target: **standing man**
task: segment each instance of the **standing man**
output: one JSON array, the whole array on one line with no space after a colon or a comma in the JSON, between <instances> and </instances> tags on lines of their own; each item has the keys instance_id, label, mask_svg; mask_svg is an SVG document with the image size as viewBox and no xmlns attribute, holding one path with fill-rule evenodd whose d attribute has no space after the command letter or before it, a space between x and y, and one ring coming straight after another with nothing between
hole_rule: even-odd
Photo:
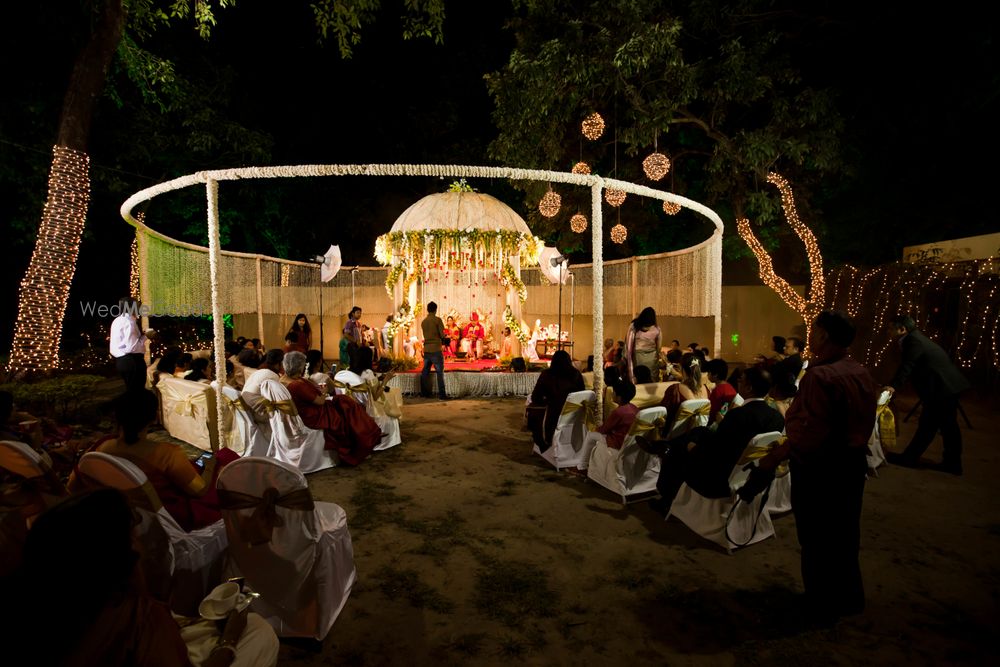
<instances>
[{"instance_id":1,"label":"standing man","mask_svg":"<svg viewBox=\"0 0 1000 667\"><path fill-rule=\"evenodd\" d=\"M890 462L907 467L917 467L921 456L926 450L940 429L943 441L943 454L941 463L932 467L956 475L962 475L962 439L957 417L959 394L970 386L968 381L952 363L943 349L918 330L912 318L900 315L893 318L890 323L890 331L897 338L902 349L902 361L893 379L885 389L893 393L910 380L919 397L922 407L918 428L909 444L901 455L890 455Z\"/></svg>"},{"instance_id":2,"label":"standing man","mask_svg":"<svg viewBox=\"0 0 1000 667\"><path fill-rule=\"evenodd\" d=\"M348 319L342 331L344 337L347 341L347 351L349 358L349 365L353 366L356 362L356 354L362 343L362 330L360 324L362 310L359 306L354 306L349 313Z\"/></svg>"},{"instance_id":3,"label":"standing man","mask_svg":"<svg viewBox=\"0 0 1000 667\"><path fill-rule=\"evenodd\" d=\"M141 330L138 321L139 303L129 295L119 300L120 314L113 320L110 330L110 353L115 359L116 368L124 380L127 392L145 389L146 380L145 346L149 339ZM145 333L153 334L151 329Z\"/></svg>"},{"instance_id":4,"label":"standing man","mask_svg":"<svg viewBox=\"0 0 1000 667\"><path fill-rule=\"evenodd\" d=\"M421 321L421 327L424 340L424 364L421 375L421 395L426 398L430 398L429 388L430 370L432 363L436 368L439 399L447 400L444 377L442 344L444 337L444 323L436 314L438 305L432 301L427 304L427 316Z\"/></svg>"},{"instance_id":5,"label":"standing man","mask_svg":"<svg viewBox=\"0 0 1000 667\"><path fill-rule=\"evenodd\" d=\"M786 441L762 459L748 481L749 487L759 473L763 476L789 455L792 477L791 498L801 550L801 566L807 610L817 622L831 623L840 617L861 613L866 605L859 561L861 507L867 470L867 443L874 425L879 388L867 369L848 355L848 349L857 331L846 314L838 311L823 311L813 324L812 347L815 356L800 384L798 396L786 414Z\"/></svg>"}]
</instances>

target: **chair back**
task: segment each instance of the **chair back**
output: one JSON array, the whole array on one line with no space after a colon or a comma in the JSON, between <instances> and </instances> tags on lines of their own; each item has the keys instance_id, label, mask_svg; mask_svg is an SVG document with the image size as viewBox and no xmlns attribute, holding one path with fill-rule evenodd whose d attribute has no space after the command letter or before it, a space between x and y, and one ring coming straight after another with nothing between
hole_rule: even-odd
<instances>
[{"instance_id":1,"label":"chair back","mask_svg":"<svg viewBox=\"0 0 1000 667\"><path fill-rule=\"evenodd\" d=\"M735 493L738 489L744 485L751 471L744 469L747 464L766 455L777 441L784 437L782 433L777 431L759 434L751 439L741 454L729 478L729 486L731 491Z\"/></svg>"},{"instance_id":2,"label":"chair back","mask_svg":"<svg viewBox=\"0 0 1000 667\"><path fill-rule=\"evenodd\" d=\"M163 425L172 436L206 451L213 451L219 448L219 437L217 419L216 392L210 385L169 376L162 376L156 387L161 399L161 420Z\"/></svg>"},{"instance_id":3,"label":"chair back","mask_svg":"<svg viewBox=\"0 0 1000 667\"><path fill-rule=\"evenodd\" d=\"M659 456L651 455L640 448L636 442L636 435L642 435L647 438L653 440L657 439L659 430L663 425L667 412L667 408L660 406L641 409L626 436L619 457L621 468L621 473L624 477L624 487L627 492L632 492L643 479L655 478L659 472L660 460Z\"/></svg>"},{"instance_id":4,"label":"chair back","mask_svg":"<svg viewBox=\"0 0 1000 667\"><path fill-rule=\"evenodd\" d=\"M95 451L84 454L78 465L78 470L85 481L120 490L128 497L130 504L159 514L168 518L170 522L176 524L173 518L165 509L157 493L142 470L129 460L102 452Z\"/></svg>"},{"instance_id":5,"label":"chair back","mask_svg":"<svg viewBox=\"0 0 1000 667\"><path fill-rule=\"evenodd\" d=\"M0 468L24 478L29 479L43 476L47 470L51 470L51 465L44 456L25 443L17 441L0 441Z\"/></svg>"},{"instance_id":6,"label":"chair back","mask_svg":"<svg viewBox=\"0 0 1000 667\"><path fill-rule=\"evenodd\" d=\"M710 401L707 399L690 399L682 402L669 432L668 439L680 436L696 427L708 425L710 412Z\"/></svg>"},{"instance_id":7,"label":"chair back","mask_svg":"<svg viewBox=\"0 0 1000 667\"><path fill-rule=\"evenodd\" d=\"M636 389L636 396L629 402L641 409L643 408L659 406L662 401L668 387L676 383L676 381L668 381L664 382L646 383L635 385Z\"/></svg>"},{"instance_id":8,"label":"chair back","mask_svg":"<svg viewBox=\"0 0 1000 667\"><path fill-rule=\"evenodd\" d=\"M322 532L317 520L305 476L293 465L265 457L245 457L227 465L220 473L217 484L229 543L229 553L252 588L263 596L272 607L295 609L304 584L312 575L318 541ZM258 519L272 510L278 520L269 522L270 532L262 529Z\"/></svg>"},{"instance_id":9,"label":"chair back","mask_svg":"<svg viewBox=\"0 0 1000 667\"><path fill-rule=\"evenodd\" d=\"M225 384L222 388L224 400L223 411L228 414L228 419L224 420L230 423L230 427L223 439L226 446L242 456L249 451L254 449L254 440L257 429L256 423L251 415L250 408L239 391Z\"/></svg>"},{"instance_id":10,"label":"chair back","mask_svg":"<svg viewBox=\"0 0 1000 667\"><path fill-rule=\"evenodd\" d=\"M795 384L796 388L798 388L802 379L806 373L809 363L809 359L804 360L801 368L795 380Z\"/></svg>"},{"instance_id":11,"label":"chair back","mask_svg":"<svg viewBox=\"0 0 1000 667\"><path fill-rule=\"evenodd\" d=\"M30 522L34 517L67 495L67 490L52 468L51 461L47 454L38 452L25 443L17 441L0 441L0 468L22 478L10 485L4 491L2 504L8 508L15 509L26 522Z\"/></svg>"},{"instance_id":12,"label":"chair back","mask_svg":"<svg viewBox=\"0 0 1000 667\"><path fill-rule=\"evenodd\" d=\"M267 455L291 465L306 473L334 466L337 462L325 448L324 432L308 428L298 414L288 389L278 381L266 380L261 385L262 406L270 412L271 439Z\"/></svg>"},{"instance_id":13,"label":"chair back","mask_svg":"<svg viewBox=\"0 0 1000 667\"><path fill-rule=\"evenodd\" d=\"M570 392L558 417L551 445L545 452L541 452L536 444L533 450L558 468L578 466L583 462L580 457L585 437L595 424L596 394L590 390Z\"/></svg>"},{"instance_id":14,"label":"chair back","mask_svg":"<svg viewBox=\"0 0 1000 667\"><path fill-rule=\"evenodd\" d=\"M338 387L336 390L338 394L348 394L364 406L369 402L370 395L367 389L367 385L359 375L349 370L340 370L334 377L335 382L345 385L347 388ZM360 390L353 390L350 388L357 388Z\"/></svg>"}]
</instances>

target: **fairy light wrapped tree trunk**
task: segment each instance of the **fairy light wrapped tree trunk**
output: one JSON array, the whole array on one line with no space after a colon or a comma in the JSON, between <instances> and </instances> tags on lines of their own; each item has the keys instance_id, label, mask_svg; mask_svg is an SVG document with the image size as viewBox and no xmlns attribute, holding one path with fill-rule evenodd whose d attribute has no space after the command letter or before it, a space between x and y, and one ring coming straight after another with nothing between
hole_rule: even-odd
<instances>
[{"instance_id":1,"label":"fairy light wrapped tree trunk","mask_svg":"<svg viewBox=\"0 0 1000 667\"><path fill-rule=\"evenodd\" d=\"M778 188L781 196L783 210L787 221L805 246L809 264L811 280L806 296L799 295L785 280L776 274L771 257L752 231L749 220L745 218L737 219L738 232L751 249L759 263L759 275L762 281L777 294L789 307L802 317L806 327L807 345L811 342L812 323L824 307L826 296L822 257L815 236L809 227L802 222L797 213L792 188L783 176L773 172L768 174L767 181Z\"/></svg>"}]
</instances>

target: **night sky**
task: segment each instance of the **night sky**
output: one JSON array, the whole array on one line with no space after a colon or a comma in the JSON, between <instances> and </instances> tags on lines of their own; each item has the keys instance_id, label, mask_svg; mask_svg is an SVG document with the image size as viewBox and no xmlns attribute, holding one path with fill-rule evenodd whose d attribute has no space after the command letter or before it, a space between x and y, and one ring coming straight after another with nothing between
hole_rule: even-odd
<instances>
[{"instance_id":1,"label":"night sky","mask_svg":"<svg viewBox=\"0 0 1000 667\"><path fill-rule=\"evenodd\" d=\"M996 170L998 89L995 25L976 4L955 3L919 14L910 3L898 11L860 3L809 3L816 16L798 58L805 76L816 85L838 88L856 174L824 208L834 260L862 262L897 260L903 245L998 231L1000 225L988 204ZM449 2L443 45L401 39L394 3L364 35L351 60L341 60L334 44L318 45L308 3L266 3L241 0L235 9L220 10L218 26L208 44L179 29L159 34L150 45L174 58L180 72L199 72L208 62L229 67L222 81L231 99L224 111L232 120L269 138L271 164L393 162L491 164L485 149L495 134L490 118L492 105L481 77L505 64L514 40L503 28L509 2ZM78 3L64 1L20 9L5 26L3 44L5 100L0 118L0 215L10 240L0 307L11 325L16 314L16 289L31 253L30 235L18 229L39 218L47 160L57 127L58 107L80 30ZM119 108L105 99L95 119L90 149L95 177L91 211L71 299L111 299L125 288L131 230L117 215L124 194L199 169L245 166L231 151L207 152L195 162L185 153L183 124L158 126L161 153L142 160L142 149L122 143L136 99ZM330 242L343 245L346 263L373 264L371 244L411 202L446 185L429 179L327 179L299 183L284 213L310 240L295 252L323 251ZM255 243L254 220L249 217L236 223L245 232L230 244L231 249L268 252ZM505 182L473 184L519 208L521 198ZM222 184L222 207L247 195L243 185ZM182 235L187 225L165 220L155 228ZM0 334L5 347L12 328L8 323Z\"/></svg>"}]
</instances>

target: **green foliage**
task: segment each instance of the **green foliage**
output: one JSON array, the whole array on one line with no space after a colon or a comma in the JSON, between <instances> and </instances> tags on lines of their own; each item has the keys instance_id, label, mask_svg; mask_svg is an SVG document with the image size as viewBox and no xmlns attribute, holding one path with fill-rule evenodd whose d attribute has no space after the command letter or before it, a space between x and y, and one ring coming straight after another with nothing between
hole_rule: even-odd
<instances>
[{"instance_id":1,"label":"green foliage","mask_svg":"<svg viewBox=\"0 0 1000 667\"><path fill-rule=\"evenodd\" d=\"M16 382L0 385L0 390L9 392L13 395L15 403L21 409L60 419L73 415L84 401L88 399L98 384L106 379L100 376L80 374L44 379L37 382Z\"/></svg>"},{"instance_id":2,"label":"green foliage","mask_svg":"<svg viewBox=\"0 0 1000 667\"><path fill-rule=\"evenodd\" d=\"M746 215L768 228L761 238L774 243L776 224L783 221L777 193L764 182L768 171L778 170L794 184L801 215L810 220L807 203L811 188L842 168L839 140L844 123L835 110L832 93L807 86L792 60L794 29L801 17L773 10L770 0L732 0L725 2L662 3L651 0L613 0L572 3L521 0L515 3L516 18L510 24L518 43L504 68L485 77L495 103L494 120L500 132L489 151L499 162L530 167L566 169L582 157L595 173L643 182L640 160L657 145L674 163L668 179L651 185L675 191L737 216ZM636 203L627 201L621 214L631 236L623 252L668 250L690 242L681 230L692 222L681 215L671 219L654 207L636 211ZM531 216L537 233L566 247L575 243L564 232L569 215L588 208L587 196L563 193L563 211L550 221ZM580 121L593 110L601 113L607 123L603 137L593 142L580 138ZM522 184L526 202L533 207L546 185ZM726 254L738 254L738 248L730 244Z\"/></svg>"},{"instance_id":3,"label":"green foliage","mask_svg":"<svg viewBox=\"0 0 1000 667\"><path fill-rule=\"evenodd\" d=\"M354 47L361 42L361 30L364 25L374 22L382 4L381 0L355 0L351 2L344 2L340 0L320 0L310 5L313 11L316 26L322 41L332 36L336 41L342 58L348 59L352 56ZM422 37L434 39L438 44L443 40L444 0L404 0L404 13L401 17L403 39Z\"/></svg>"}]
</instances>

